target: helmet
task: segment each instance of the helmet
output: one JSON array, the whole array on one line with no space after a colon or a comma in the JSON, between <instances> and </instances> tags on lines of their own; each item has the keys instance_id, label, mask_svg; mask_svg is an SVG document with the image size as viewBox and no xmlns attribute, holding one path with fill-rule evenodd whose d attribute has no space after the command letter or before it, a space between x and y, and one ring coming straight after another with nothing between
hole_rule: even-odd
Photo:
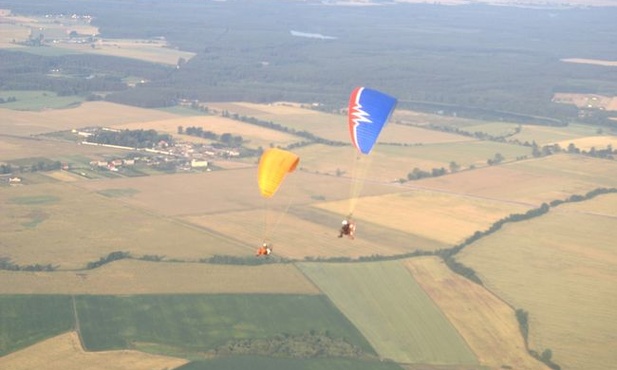
<instances>
[{"instance_id":1,"label":"helmet","mask_svg":"<svg viewBox=\"0 0 617 370\"><path fill-rule=\"evenodd\" d=\"M348 221L347 220L343 220L342 223L342 225L347 225L348 223Z\"/></svg>"}]
</instances>

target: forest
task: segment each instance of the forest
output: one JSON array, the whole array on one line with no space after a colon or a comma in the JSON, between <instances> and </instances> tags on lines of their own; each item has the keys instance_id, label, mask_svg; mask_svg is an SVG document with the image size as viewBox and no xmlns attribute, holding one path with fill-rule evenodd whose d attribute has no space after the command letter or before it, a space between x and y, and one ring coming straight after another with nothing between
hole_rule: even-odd
<instances>
[{"instance_id":1,"label":"forest","mask_svg":"<svg viewBox=\"0 0 617 370\"><path fill-rule=\"evenodd\" d=\"M173 106L181 99L196 99L202 101L247 101L260 102L281 101L317 102L335 109L345 104L349 91L358 85L371 86L397 96L401 107L450 113L478 118L512 120L520 122L538 121L553 125L584 119L589 123L608 125L610 113L600 110L579 119L576 106L552 103L552 95L558 92L590 93L611 96L617 95L617 67L562 62L566 58L617 60L617 46L613 40L617 40L617 8L536 9L479 5L445 6L426 4L404 4L364 7L328 6L314 2L262 1L258 3L244 0L217 2L189 0L174 2L137 0L96 2L59 0L52 2L0 0L0 6L19 14L77 13L94 15L92 24L99 27L102 38L163 38L178 49L198 53L189 60L179 60L178 68L119 58L87 55L41 56L15 51L1 51L0 88L5 89L49 89L57 92L90 95L96 91L106 91L104 98L110 101L146 107ZM139 76L150 82L129 89L120 81L127 76ZM61 79L45 75L52 66L63 69L68 77ZM71 78L85 74L96 76L88 80Z\"/></svg>"}]
</instances>

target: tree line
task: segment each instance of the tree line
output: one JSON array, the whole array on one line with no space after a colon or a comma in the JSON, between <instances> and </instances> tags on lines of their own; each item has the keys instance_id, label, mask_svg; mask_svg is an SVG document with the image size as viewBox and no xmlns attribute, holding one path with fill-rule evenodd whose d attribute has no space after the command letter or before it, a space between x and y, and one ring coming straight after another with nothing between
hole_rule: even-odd
<instances>
[{"instance_id":1,"label":"tree line","mask_svg":"<svg viewBox=\"0 0 617 370\"><path fill-rule=\"evenodd\" d=\"M161 142L164 142L168 145L173 145L173 140L170 134L160 134L154 129L146 130L142 129L134 130L125 129L120 131L100 130L86 139L88 142L111 145L115 145L134 148L153 148Z\"/></svg>"}]
</instances>

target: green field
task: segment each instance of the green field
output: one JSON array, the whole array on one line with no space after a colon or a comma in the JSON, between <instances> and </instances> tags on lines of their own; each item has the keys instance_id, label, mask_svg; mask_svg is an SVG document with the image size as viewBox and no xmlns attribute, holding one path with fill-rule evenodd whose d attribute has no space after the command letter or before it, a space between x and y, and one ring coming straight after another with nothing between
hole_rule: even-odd
<instances>
[{"instance_id":1,"label":"green field","mask_svg":"<svg viewBox=\"0 0 617 370\"><path fill-rule=\"evenodd\" d=\"M365 336L381 357L401 363L442 364L476 364L477 360L464 341L442 313L410 275L408 270L398 261L344 264L326 263L300 263L299 267L320 287L334 303Z\"/></svg>"},{"instance_id":2,"label":"green field","mask_svg":"<svg viewBox=\"0 0 617 370\"><path fill-rule=\"evenodd\" d=\"M247 295L152 295L126 296L80 296L76 298L80 327L84 344L87 349L97 351L132 348L152 351L154 347L174 352L165 354L185 356L209 351L235 340L272 338L278 335L297 335L309 332L328 332L330 337L341 339L358 347L368 354L374 353L369 344L344 316L324 296L251 294Z\"/></svg>"},{"instance_id":3,"label":"green field","mask_svg":"<svg viewBox=\"0 0 617 370\"><path fill-rule=\"evenodd\" d=\"M0 98L2 98L6 101L10 97L15 97L17 101L11 102L6 102L0 105L1 108L17 110L38 111L46 109L60 109L74 107L84 101L84 98L76 96L58 96L56 93L47 91L21 91L7 90L0 92Z\"/></svg>"},{"instance_id":4,"label":"green field","mask_svg":"<svg viewBox=\"0 0 617 370\"><path fill-rule=\"evenodd\" d=\"M237 356L234 357L192 362L176 369L177 370L234 370L241 369L264 370L288 370L290 369L299 370L401 370L401 367L394 363L371 361L364 361L344 359L297 359L269 358L254 356Z\"/></svg>"},{"instance_id":5,"label":"green field","mask_svg":"<svg viewBox=\"0 0 617 370\"><path fill-rule=\"evenodd\" d=\"M2 317L0 321L0 357L17 350L34 344L43 340L68 331L72 329L74 324L72 309L72 304L70 296L60 295L0 295L0 310Z\"/></svg>"}]
</instances>

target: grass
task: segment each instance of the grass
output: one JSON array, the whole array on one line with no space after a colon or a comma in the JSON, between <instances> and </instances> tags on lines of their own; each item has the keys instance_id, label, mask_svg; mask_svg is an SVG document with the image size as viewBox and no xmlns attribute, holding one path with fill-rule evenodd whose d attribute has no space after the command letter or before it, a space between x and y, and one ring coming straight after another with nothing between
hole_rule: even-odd
<instances>
[{"instance_id":1,"label":"grass","mask_svg":"<svg viewBox=\"0 0 617 370\"><path fill-rule=\"evenodd\" d=\"M106 189L99 192L99 194L103 195L107 197L114 198L130 197L137 193L138 193L138 191L134 189L130 188L120 188L118 189Z\"/></svg>"},{"instance_id":2,"label":"grass","mask_svg":"<svg viewBox=\"0 0 617 370\"><path fill-rule=\"evenodd\" d=\"M462 251L460 261L475 270L490 289L516 307L528 311L530 319L530 347L540 352L547 348L552 350L554 362L567 369L603 369L611 367L615 359L611 336L617 331L617 323L614 319L614 308L617 304L614 288L617 283L614 231L617 225L614 215L617 208L617 196L611 194L598 197L586 202L568 204L552 209L548 214L536 219L508 225L500 232L480 240Z\"/></svg>"},{"instance_id":3,"label":"grass","mask_svg":"<svg viewBox=\"0 0 617 370\"><path fill-rule=\"evenodd\" d=\"M233 339L248 339L271 338L279 334L300 334L314 330L318 332L328 331L332 337L341 338L372 354L371 347L355 328L332 305L325 296L252 294L248 295L179 295L159 296L147 295L122 297L112 296L77 296L77 304L82 336L86 349L94 351L131 348L135 342L157 343L177 348L184 353L201 353L219 347Z\"/></svg>"},{"instance_id":4,"label":"grass","mask_svg":"<svg viewBox=\"0 0 617 370\"><path fill-rule=\"evenodd\" d=\"M419 286L399 261L345 264L323 263L300 263L300 267L326 294L332 301L364 335L376 350L380 357L403 363L440 364L476 364L477 360L464 341L439 309Z\"/></svg>"},{"instance_id":5,"label":"grass","mask_svg":"<svg viewBox=\"0 0 617 370\"><path fill-rule=\"evenodd\" d=\"M2 312L2 320L0 320L0 357L17 350L23 348L72 329L73 325L73 317L71 300L70 296L62 295L0 295L0 312Z\"/></svg>"},{"instance_id":6,"label":"grass","mask_svg":"<svg viewBox=\"0 0 617 370\"><path fill-rule=\"evenodd\" d=\"M27 111L40 111L48 109L59 109L75 107L84 101L83 97L73 96L58 96L55 92L39 91L20 91L9 90L0 92L0 98L6 100L10 97L16 97L16 102L7 102L0 105L1 108L7 109Z\"/></svg>"}]
</instances>

